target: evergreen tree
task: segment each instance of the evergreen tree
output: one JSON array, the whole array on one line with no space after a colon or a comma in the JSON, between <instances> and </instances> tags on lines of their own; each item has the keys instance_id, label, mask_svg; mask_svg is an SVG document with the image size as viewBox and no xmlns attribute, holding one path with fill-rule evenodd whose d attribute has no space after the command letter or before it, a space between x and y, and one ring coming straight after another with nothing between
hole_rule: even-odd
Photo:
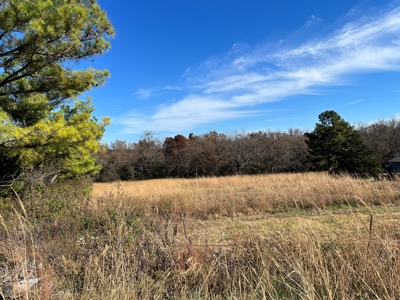
<instances>
[{"instance_id":1,"label":"evergreen tree","mask_svg":"<svg viewBox=\"0 0 400 300\"><path fill-rule=\"evenodd\" d=\"M373 175L379 172L379 163L377 159L372 156L372 151L363 143L361 138L357 131L347 122L342 119L335 111L329 110L319 114L319 120L313 132L305 134L308 139L306 142L308 146L309 158L317 170L327 170L331 173L337 173L346 172L360 174L369 174Z\"/></svg>"},{"instance_id":2,"label":"evergreen tree","mask_svg":"<svg viewBox=\"0 0 400 300\"><path fill-rule=\"evenodd\" d=\"M29 171L48 168L50 173L59 174L68 177L99 172L99 167L95 163L93 156L99 149L99 141L109 120L105 119L99 121L92 116L93 108L90 99L82 100L77 99L82 93L102 84L109 75L107 70L100 71L89 68L85 70L71 70L69 62L77 62L105 52L110 46L106 38L113 36L113 27L95 0L1 0L0 6L0 179L18 174L23 170Z\"/></svg>"}]
</instances>

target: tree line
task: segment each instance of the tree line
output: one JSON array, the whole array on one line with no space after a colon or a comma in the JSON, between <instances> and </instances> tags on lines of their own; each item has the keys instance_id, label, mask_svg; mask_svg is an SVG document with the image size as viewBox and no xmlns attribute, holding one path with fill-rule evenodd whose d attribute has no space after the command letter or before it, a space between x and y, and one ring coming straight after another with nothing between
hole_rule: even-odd
<instances>
[{"instance_id":1,"label":"tree line","mask_svg":"<svg viewBox=\"0 0 400 300\"><path fill-rule=\"evenodd\" d=\"M34 1L14 0L0 1L0 188L33 183L41 185L50 183L59 178L69 179L85 175L96 176L98 181L130 180L175 177L219 176L238 174L258 174L284 172L302 172L310 170L327 170L332 173L344 172L374 174L385 169L387 161L400 153L400 133L399 119L381 120L368 125L351 126L334 111L322 112L313 132L303 132L296 128L286 132L272 131L221 133L214 131L199 135L178 135L159 141L148 131L136 144L117 140L109 145L101 145L100 141L109 122L108 118L99 121L93 114L94 109L90 99L79 99L83 93L104 83L109 74L107 70L96 70L90 67L84 70L75 70L71 68L73 64L105 53L110 47L109 39L113 37L114 30L106 14L94 0L38 0Z\"/></svg>"},{"instance_id":2,"label":"tree line","mask_svg":"<svg viewBox=\"0 0 400 300\"><path fill-rule=\"evenodd\" d=\"M400 153L400 120L396 118L376 121L372 124L359 124L355 126L351 126L332 110L320 114L320 120L313 132L304 132L299 129L290 129L285 132L280 131L236 132L229 134L220 133L213 131L196 136L191 134L187 137L179 134L161 141L155 138L151 132L145 132L140 140L134 144L118 140L108 145L103 143L103 149L97 155L97 163L103 167L96 179L101 182L120 180L137 180L172 177L189 178L204 176L221 176L239 174L261 174L285 172L300 172L325 170L337 173L343 172L375 174L384 171L389 160Z\"/></svg>"},{"instance_id":3,"label":"tree line","mask_svg":"<svg viewBox=\"0 0 400 300\"><path fill-rule=\"evenodd\" d=\"M229 135L213 131L197 136L190 134L188 138L179 134L174 137L168 137L162 142L154 138L151 132L146 132L141 140L135 143L129 143L117 140L109 145L103 145L103 150L97 154L97 162L103 167L98 177L99 181L127 180L174 177L222 176L236 174L255 174L294 171L299 172L307 170L309 164L306 158L307 150L304 133L297 129L286 132L260 131L251 133L237 132Z\"/></svg>"}]
</instances>

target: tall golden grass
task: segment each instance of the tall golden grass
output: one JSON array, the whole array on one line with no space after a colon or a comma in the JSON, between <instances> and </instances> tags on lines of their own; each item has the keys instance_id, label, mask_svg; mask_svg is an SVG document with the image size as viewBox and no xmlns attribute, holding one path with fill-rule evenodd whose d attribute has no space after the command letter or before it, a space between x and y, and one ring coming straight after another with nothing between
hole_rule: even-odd
<instances>
[{"instance_id":1,"label":"tall golden grass","mask_svg":"<svg viewBox=\"0 0 400 300\"><path fill-rule=\"evenodd\" d=\"M159 214L179 217L183 214L187 216L206 219L223 216L230 217L255 214L284 212L289 210L320 209L332 206L351 205L379 205L396 203L400 200L398 190L398 181L392 181L378 182L353 178L348 176L340 176L334 177L324 173L305 173L303 174L286 174L251 176L239 176L216 178L182 179L169 179L129 182L107 183L95 183L93 193L93 203L100 207L106 205L131 207L145 214L151 214L155 211Z\"/></svg>"},{"instance_id":2,"label":"tall golden grass","mask_svg":"<svg viewBox=\"0 0 400 300\"><path fill-rule=\"evenodd\" d=\"M343 176L329 176L323 173L238 176L218 178L173 179L95 184L89 196L75 193L73 187L83 182L53 186L51 190L34 190L20 198L3 200L0 222L0 267L7 265L21 273L29 273L29 264L42 265L34 271L47 280L25 295L25 298L40 299L394 299L400 299L399 222L400 180L380 182Z\"/></svg>"}]
</instances>

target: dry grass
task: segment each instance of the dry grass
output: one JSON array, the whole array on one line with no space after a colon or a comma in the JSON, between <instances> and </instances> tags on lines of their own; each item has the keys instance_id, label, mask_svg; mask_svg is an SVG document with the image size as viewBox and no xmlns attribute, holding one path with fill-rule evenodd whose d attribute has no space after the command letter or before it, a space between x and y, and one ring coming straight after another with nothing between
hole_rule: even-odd
<instances>
[{"instance_id":1,"label":"dry grass","mask_svg":"<svg viewBox=\"0 0 400 300\"><path fill-rule=\"evenodd\" d=\"M93 193L93 200L97 207L104 205L133 207L142 213L153 213L155 209L159 214L179 217L183 215L201 219L250 215L265 213L275 213L296 210L322 209L331 206L378 205L397 204L400 200L399 185L398 181L375 182L370 180L353 179L345 176L333 177L323 173L307 173L305 174L288 174L253 176L240 176L216 178L184 179L169 179L129 182L107 183L95 183Z\"/></svg>"},{"instance_id":2,"label":"dry grass","mask_svg":"<svg viewBox=\"0 0 400 300\"><path fill-rule=\"evenodd\" d=\"M95 184L90 197L71 193L71 186L54 187L52 191L34 191L22 198L26 217L18 201L10 199L3 203L0 224L0 266L7 265L28 273L28 263L41 264L34 272L48 280L24 297L39 299L269 299L400 299L400 222L400 181L377 182L346 177L332 177L322 173L188 179L175 179Z\"/></svg>"}]
</instances>

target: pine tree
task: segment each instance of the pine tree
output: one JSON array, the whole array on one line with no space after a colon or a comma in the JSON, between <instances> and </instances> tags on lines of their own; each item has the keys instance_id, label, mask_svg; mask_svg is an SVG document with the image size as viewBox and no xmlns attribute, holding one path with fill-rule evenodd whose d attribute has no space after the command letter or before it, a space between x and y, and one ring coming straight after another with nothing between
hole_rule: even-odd
<instances>
[{"instance_id":1,"label":"pine tree","mask_svg":"<svg viewBox=\"0 0 400 300\"><path fill-rule=\"evenodd\" d=\"M335 111L329 110L319 114L319 120L313 132L304 134L308 139L306 142L308 146L309 158L317 170L326 170L332 173L337 173L346 172L356 174L368 174L373 175L379 172L379 163L377 159L372 156L372 151L363 143L361 138L357 131L347 122L342 119Z\"/></svg>"},{"instance_id":2,"label":"pine tree","mask_svg":"<svg viewBox=\"0 0 400 300\"><path fill-rule=\"evenodd\" d=\"M85 70L74 70L69 67L71 62L77 62L105 52L109 47L108 37L113 36L113 27L95 0L1 0L0 6L0 179L21 174L23 170L28 171L49 168L51 173L57 173L65 177L98 172L100 167L95 165L94 155L99 149L99 141L103 134L105 126L109 123L108 119L98 120L92 116L93 108L90 99L78 100L82 93L102 84L109 75L107 70L100 71L89 68Z\"/></svg>"}]
</instances>

